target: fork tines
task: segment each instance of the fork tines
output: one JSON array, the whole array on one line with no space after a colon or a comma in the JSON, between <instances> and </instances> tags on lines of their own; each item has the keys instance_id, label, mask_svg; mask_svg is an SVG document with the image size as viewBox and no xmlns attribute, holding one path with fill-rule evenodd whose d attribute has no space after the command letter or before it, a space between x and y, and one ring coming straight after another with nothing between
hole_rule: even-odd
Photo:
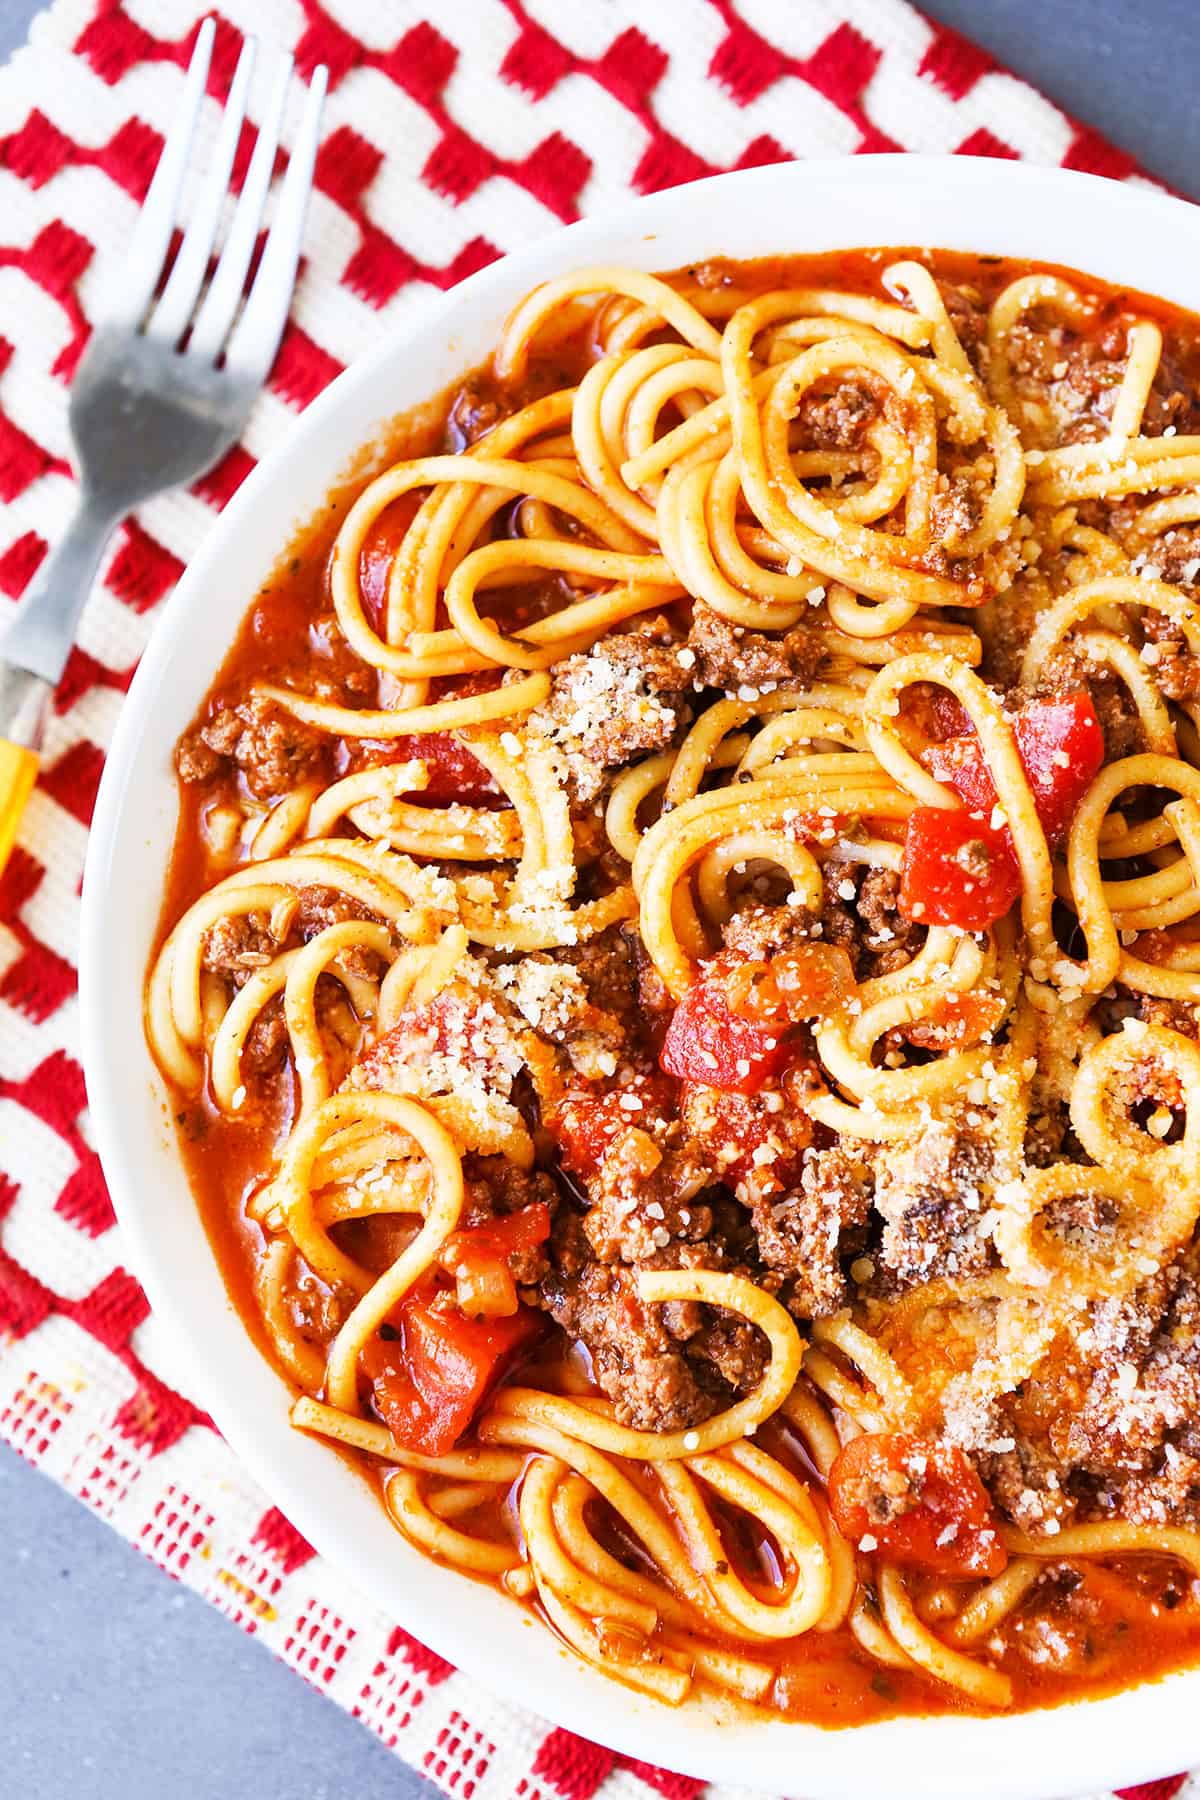
<instances>
[{"instance_id":1,"label":"fork tines","mask_svg":"<svg viewBox=\"0 0 1200 1800\"><path fill-rule=\"evenodd\" d=\"M225 107L213 155L164 289L155 300L166 266L211 60L215 26L209 17L199 30L177 115L169 133L118 280L100 310L99 324L141 332L171 349L186 337L185 355L212 364L224 353L227 369L259 381L264 379L279 343L291 299L318 142L327 71L322 65L314 71L261 261L242 308L244 288L275 163L292 73L292 56L280 55L254 150L216 268L204 291L243 125L257 48L254 37L245 40Z\"/></svg>"}]
</instances>

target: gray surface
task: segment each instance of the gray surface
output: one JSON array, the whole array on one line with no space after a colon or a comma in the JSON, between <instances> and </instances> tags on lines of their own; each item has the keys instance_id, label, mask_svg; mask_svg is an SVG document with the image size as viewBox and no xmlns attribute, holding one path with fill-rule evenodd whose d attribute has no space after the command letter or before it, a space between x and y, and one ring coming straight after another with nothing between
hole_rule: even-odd
<instances>
[{"instance_id":1,"label":"gray surface","mask_svg":"<svg viewBox=\"0 0 1200 1800\"><path fill-rule=\"evenodd\" d=\"M4 1541L0 1639L0 1793L30 1800L339 1800L400 1800L434 1792L359 1725L199 1598L167 1579L89 1511L3 1449L0 1453L0 1537Z\"/></svg>"},{"instance_id":2,"label":"gray surface","mask_svg":"<svg viewBox=\"0 0 1200 1800\"><path fill-rule=\"evenodd\" d=\"M338 1800L405 1800L434 1790L407 1772L362 1729L202 1602L175 1586L104 1526L0 1446L0 1532L4 1561L0 1635L0 1789L38 1800L145 1800L165 1794L184 1800ZM924 10L967 33L1176 186L1200 198L1200 6L1189 0L939 0ZM36 6L32 0L0 0L0 57L20 42Z\"/></svg>"},{"instance_id":3,"label":"gray surface","mask_svg":"<svg viewBox=\"0 0 1200 1800\"><path fill-rule=\"evenodd\" d=\"M1200 7L1195 0L929 0L922 10L989 49L1002 64L1031 81L1058 104L1130 153L1145 169L1194 199L1200 199L1200 108L1195 100L1200 79Z\"/></svg>"},{"instance_id":4,"label":"gray surface","mask_svg":"<svg viewBox=\"0 0 1200 1800\"><path fill-rule=\"evenodd\" d=\"M436 1793L432 1785L408 1770L367 1731L203 1601L173 1582L79 1504L0 1446L0 1792L34 1800L328 1800L413 1800ZM0 0L0 62L22 41L40 0Z\"/></svg>"}]
</instances>

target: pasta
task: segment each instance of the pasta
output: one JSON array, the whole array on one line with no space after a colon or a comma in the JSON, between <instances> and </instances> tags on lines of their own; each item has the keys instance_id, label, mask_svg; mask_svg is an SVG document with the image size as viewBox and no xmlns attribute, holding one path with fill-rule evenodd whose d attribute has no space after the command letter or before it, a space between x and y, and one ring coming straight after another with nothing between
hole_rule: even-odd
<instances>
[{"instance_id":1,"label":"pasta","mask_svg":"<svg viewBox=\"0 0 1200 1800\"><path fill-rule=\"evenodd\" d=\"M1021 1708L1137 1679L1200 1654L1200 1252L1200 323L1065 272L983 258L875 251L655 276L617 266L577 271L531 293L508 319L493 358L304 538L247 625L178 755L182 817L145 1016L201 1205L253 1325L296 1390L292 1423L369 1463L395 1528L424 1553L531 1606L579 1657L667 1705L712 1687L744 1703L831 1724L898 1711Z\"/></svg>"}]
</instances>

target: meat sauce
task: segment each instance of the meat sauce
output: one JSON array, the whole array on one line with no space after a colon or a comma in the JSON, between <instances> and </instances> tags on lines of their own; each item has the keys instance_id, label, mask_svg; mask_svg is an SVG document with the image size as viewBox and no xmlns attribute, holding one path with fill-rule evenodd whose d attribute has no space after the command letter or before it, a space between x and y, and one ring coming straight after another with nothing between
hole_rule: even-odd
<instances>
[{"instance_id":1,"label":"meat sauce","mask_svg":"<svg viewBox=\"0 0 1200 1800\"><path fill-rule=\"evenodd\" d=\"M569 341L544 358L535 357L520 392L498 395L486 370L413 416L396 421L381 451L332 490L325 508L303 528L250 604L197 723L213 722L263 679L358 705L388 705L388 682L355 662L333 621L327 570L330 548L350 503L379 467L402 457L460 449L503 411L578 380L588 361L588 345ZM1187 1600L1187 1582L1177 1562L1144 1557L1048 1565L1037 1583L986 1646L1013 1680L1016 1708L1058 1703L1085 1694L1107 1693L1200 1659L1200 1613ZM245 1208L291 1119L294 1099L290 1072L269 1079L243 1117L228 1121L205 1093L193 1103L178 1101L174 1117L189 1178L232 1299L252 1336L267 1351L253 1292L256 1262L265 1240ZM775 1710L829 1727L857 1724L897 1714L970 1710L968 1701L912 1669L883 1666L864 1651L846 1627L775 1649L756 1644L756 1657L774 1656L779 1669L771 1701ZM256 795L234 766L204 780L180 782L178 826L163 905L161 937L215 878L210 848L219 835L222 809ZM758 290L787 285L842 288L878 294L880 265L904 251L852 251L816 257L773 259L735 268L738 286ZM1061 271L1105 299L1091 329L1098 344L1129 306L1158 322L1181 371L1180 387L1195 393L1200 380L1200 325L1162 301L1111 289ZM417 500L406 496L384 514L364 549L361 567L365 603L374 625L383 617L387 569L412 520ZM522 1367L522 1379L566 1392L600 1391L588 1380L588 1360L553 1325ZM1001 258L938 252L931 263L937 278L974 291L984 302L1034 266ZM770 1583L776 1554L768 1534L727 1512L721 1517L730 1560L750 1585ZM327 781L371 759L371 747L304 740L294 752ZM488 803L489 781L467 755L427 797ZM918 1607L931 1622L957 1611L964 1585L930 1576L915 1588ZM555 597L533 584L504 594L504 617L510 625L545 612ZM641 1566L640 1551L602 1506L593 1522L603 1542L631 1566ZM762 1435L762 1445L799 1473L812 1476L798 1442L774 1422ZM500 1506L461 1525L500 1538L511 1530L510 1513ZM353 1253L382 1264L390 1250L359 1225Z\"/></svg>"}]
</instances>

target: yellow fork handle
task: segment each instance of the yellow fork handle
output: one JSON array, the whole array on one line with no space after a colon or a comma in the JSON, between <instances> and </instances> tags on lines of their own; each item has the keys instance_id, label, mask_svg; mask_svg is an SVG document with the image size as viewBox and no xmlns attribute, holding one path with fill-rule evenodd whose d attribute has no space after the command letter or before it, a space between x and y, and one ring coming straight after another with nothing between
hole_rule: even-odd
<instances>
[{"instance_id":1,"label":"yellow fork handle","mask_svg":"<svg viewBox=\"0 0 1200 1800\"><path fill-rule=\"evenodd\" d=\"M37 777L39 760L35 752L25 747L0 738L0 875L4 870L14 843L19 822Z\"/></svg>"}]
</instances>

